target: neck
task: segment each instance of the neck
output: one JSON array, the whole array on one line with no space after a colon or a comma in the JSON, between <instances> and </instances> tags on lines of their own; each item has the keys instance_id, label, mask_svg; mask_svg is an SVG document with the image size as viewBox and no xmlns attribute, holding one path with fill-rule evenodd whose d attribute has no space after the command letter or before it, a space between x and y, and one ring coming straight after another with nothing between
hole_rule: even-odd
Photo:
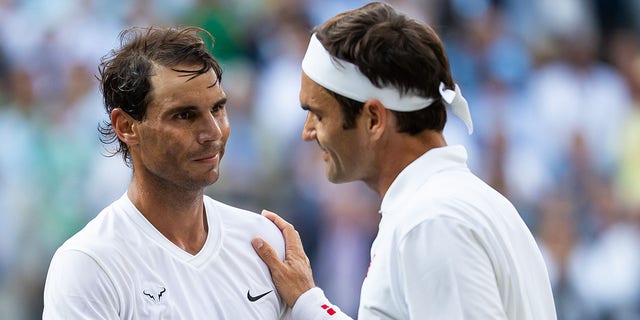
<instances>
[{"instance_id":1,"label":"neck","mask_svg":"<svg viewBox=\"0 0 640 320\"><path fill-rule=\"evenodd\" d=\"M366 184L383 198L391 185L402 171L410 164L429 150L447 145L442 133L429 130L413 136L403 133L393 133L385 143L381 147L380 157L376 160L376 170L377 174L373 175L371 179L365 180Z\"/></svg>"},{"instance_id":2,"label":"neck","mask_svg":"<svg viewBox=\"0 0 640 320\"><path fill-rule=\"evenodd\" d=\"M140 179L134 174L128 192L128 196L136 207L154 227L168 239L188 253L195 254L204 246L208 231L208 227L204 207L203 190L195 191L182 190L174 185L155 183L143 183L144 179Z\"/></svg>"}]
</instances>

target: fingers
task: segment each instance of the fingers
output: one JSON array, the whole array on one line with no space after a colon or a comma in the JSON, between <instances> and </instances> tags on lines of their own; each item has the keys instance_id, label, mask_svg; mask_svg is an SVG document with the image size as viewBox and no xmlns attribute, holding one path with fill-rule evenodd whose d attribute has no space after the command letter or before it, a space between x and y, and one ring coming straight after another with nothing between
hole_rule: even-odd
<instances>
[{"instance_id":1,"label":"fingers","mask_svg":"<svg viewBox=\"0 0 640 320\"><path fill-rule=\"evenodd\" d=\"M262 210L262 215L272 221L282 232L285 243L285 248L286 256L288 257L292 255L299 256L303 256L306 258L299 233L295 229L292 224L289 223L278 215L272 212L266 210Z\"/></svg>"},{"instance_id":2,"label":"fingers","mask_svg":"<svg viewBox=\"0 0 640 320\"><path fill-rule=\"evenodd\" d=\"M282 231L283 231L287 228L293 228L293 226L285 220L275 213L267 210L262 210L262 215L270 220Z\"/></svg>"},{"instance_id":3,"label":"fingers","mask_svg":"<svg viewBox=\"0 0 640 320\"><path fill-rule=\"evenodd\" d=\"M272 272L277 268L282 267L283 263L280 260L277 254L273 248L261 238L254 238L252 241L252 245L254 249L258 255L265 263Z\"/></svg>"},{"instance_id":4,"label":"fingers","mask_svg":"<svg viewBox=\"0 0 640 320\"><path fill-rule=\"evenodd\" d=\"M299 233L295 229L291 224L274 213L263 209L262 215L274 223L282 233L285 243L285 257L284 261L280 261L278 256L274 249L261 238L256 238L252 240L252 245L259 256L269 268L274 283L279 293L288 306L292 307L300 295L315 286L309 260L304 251Z\"/></svg>"}]
</instances>

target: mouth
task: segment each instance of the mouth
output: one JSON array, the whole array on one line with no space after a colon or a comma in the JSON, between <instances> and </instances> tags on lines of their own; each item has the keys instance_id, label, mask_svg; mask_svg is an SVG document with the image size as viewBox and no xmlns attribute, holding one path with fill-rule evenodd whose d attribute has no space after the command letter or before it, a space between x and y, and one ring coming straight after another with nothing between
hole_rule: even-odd
<instances>
[{"instance_id":1,"label":"mouth","mask_svg":"<svg viewBox=\"0 0 640 320\"><path fill-rule=\"evenodd\" d=\"M193 161L206 164L213 163L217 162L219 160L220 154L218 151L217 153L204 155L205 156L201 156L193 160Z\"/></svg>"},{"instance_id":2,"label":"mouth","mask_svg":"<svg viewBox=\"0 0 640 320\"><path fill-rule=\"evenodd\" d=\"M329 154L327 150L321 145L319 141L316 140L317 143L322 153L322 158L324 162L328 162L329 158Z\"/></svg>"},{"instance_id":3,"label":"mouth","mask_svg":"<svg viewBox=\"0 0 640 320\"><path fill-rule=\"evenodd\" d=\"M322 159L324 162L328 162L329 160L329 154L326 150L322 149Z\"/></svg>"}]
</instances>

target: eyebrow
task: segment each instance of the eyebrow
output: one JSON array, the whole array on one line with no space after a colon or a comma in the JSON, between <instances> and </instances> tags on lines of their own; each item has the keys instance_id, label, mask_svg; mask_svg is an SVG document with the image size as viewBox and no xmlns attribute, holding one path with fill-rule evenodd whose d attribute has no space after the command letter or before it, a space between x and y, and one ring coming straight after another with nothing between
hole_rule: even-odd
<instances>
[{"instance_id":1,"label":"eyebrow","mask_svg":"<svg viewBox=\"0 0 640 320\"><path fill-rule=\"evenodd\" d=\"M214 107L222 105L225 105L227 102L227 97L224 97L222 98L212 105L214 106Z\"/></svg>"},{"instance_id":2,"label":"eyebrow","mask_svg":"<svg viewBox=\"0 0 640 320\"><path fill-rule=\"evenodd\" d=\"M319 109L315 107L311 106L307 104L301 104L301 109L305 111L313 112L314 113L318 113L319 111Z\"/></svg>"},{"instance_id":3,"label":"eyebrow","mask_svg":"<svg viewBox=\"0 0 640 320\"><path fill-rule=\"evenodd\" d=\"M197 110L197 107L193 106L174 106L176 107L172 107L165 111L164 114L170 115L187 111L192 111Z\"/></svg>"}]
</instances>

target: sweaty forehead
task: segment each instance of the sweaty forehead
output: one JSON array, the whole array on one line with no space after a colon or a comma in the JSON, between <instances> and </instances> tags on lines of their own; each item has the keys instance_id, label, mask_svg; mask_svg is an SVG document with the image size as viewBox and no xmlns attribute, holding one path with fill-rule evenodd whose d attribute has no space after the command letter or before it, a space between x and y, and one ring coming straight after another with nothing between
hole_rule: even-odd
<instances>
[{"instance_id":1,"label":"sweaty forehead","mask_svg":"<svg viewBox=\"0 0 640 320\"><path fill-rule=\"evenodd\" d=\"M151 102L162 104L187 103L195 103L203 99L213 99L224 95L216 74L213 70L200 74L189 72L200 70L197 67L179 66L171 68L162 66L158 66L155 70L154 74L151 78ZM209 97L211 95L216 97Z\"/></svg>"},{"instance_id":2,"label":"sweaty forehead","mask_svg":"<svg viewBox=\"0 0 640 320\"><path fill-rule=\"evenodd\" d=\"M202 68L200 65L187 65L167 66L163 66L158 64L154 64L154 71L151 79L153 83L154 80L162 80L163 82L179 84L190 81L203 76L212 76L213 80L210 85L213 86L219 81L213 69L209 69L206 73L199 73Z\"/></svg>"}]
</instances>

